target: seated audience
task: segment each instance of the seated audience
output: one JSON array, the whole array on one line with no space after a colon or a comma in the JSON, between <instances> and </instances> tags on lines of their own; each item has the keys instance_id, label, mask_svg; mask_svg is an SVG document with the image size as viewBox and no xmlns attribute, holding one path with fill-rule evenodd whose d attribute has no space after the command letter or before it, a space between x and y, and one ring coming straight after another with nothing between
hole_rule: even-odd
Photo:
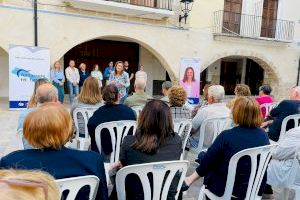
<instances>
[{"instance_id":1,"label":"seated audience","mask_svg":"<svg viewBox=\"0 0 300 200\"><path fill-rule=\"evenodd\" d=\"M300 86L296 86L291 89L290 92L289 96L289 100L284 100L280 102L278 106L272 109L270 113L270 117L273 119L263 123L262 126L263 127L269 126L268 134L270 139L276 142L279 140L282 122L284 118L290 115L296 114L300 114ZM292 120L287 123L287 126L286 131L294 127L294 123Z\"/></svg>"},{"instance_id":2,"label":"seated audience","mask_svg":"<svg viewBox=\"0 0 300 200\"><path fill-rule=\"evenodd\" d=\"M225 189L229 163L232 156L238 152L247 149L267 145L269 144L269 140L264 130L259 128L262 121L260 108L254 98L248 97L238 97L235 102L232 110L233 120L237 126L231 129L223 131L220 134L206 152L201 152L198 157L200 165L197 167L195 172L185 180L186 185L189 186L201 177L204 177L204 186L217 196L223 196ZM238 163L236 171L236 177L233 190L234 199L245 199L250 175L251 166L249 157L243 157ZM263 180L259 194L261 195L265 185L266 180Z\"/></svg>"},{"instance_id":3,"label":"seated audience","mask_svg":"<svg viewBox=\"0 0 300 200\"><path fill-rule=\"evenodd\" d=\"M5 169L11 169L42 170L49 173L57 179L89 175L95 175L101 180L98 190L97 199L107 199L108 195L106 179L103 161L101 156L95 152L70 149L63 147L73 135L73 128L72 119L69 113L61 104L55 103L45 103L27 115L24 122L23 129L24 137L34 149L21 150L13 152L2 158L0 162L0 168ZM88 199L88 192L84 190L75 198L82 200Z\"/></svg>"},{"instance_id":4,"label":"seated audience","mask_svg":"<svg viewBox=\"0 0 300 200\"><path fill-rule=\"evenodd\" d=\"M60 197L60 193L59 188L55 181L51 176L46 173L41 172L37 171L27 170L16 170L10 169L12 170L0 170L0 199L11 200L58 200Z\"/></svg>"},{"instance_id":5,"label":"seated audience","mask_svg":"<svg viewBox=\"0 0 300 200\"><path fill-rule=\"evenodd\" d=\"M140 106L144 106L149 99L153 99L154 98L147 94L145 92L146 83L145 80L141 79L136 79L134 85L135 93L133 93L133 95L126 98L124 104L130 107Z\"/></svg>"},{"instance_id":6,"label":"seated audience","mask_svg":"<svg viewBox=\"0 0 300 200\"><path fill-rule=\"evenodd\" d=\"M264 85L259 88L259 97L256 98L256 100L259 104L260 105L268 103L272 103L273 102L273 98L270 95L272 91L272 88L268 85ZM266 110L265 108L261 108L262 112L262 114L263 118L267 117L266 114Z\"/></svg>"},{"instance_id":7,"label":"seated audience","mask_svg":"<svg viewBox=\"0 0 300 200\"><path fill-rule=\"evenodd\" d=\"M184 106L187 100L187 94L183 87L179 85L174 85L174 86L170 88L168 92L169 104L171 108L172 118L174 119L181 118L186 119L190 119L191 117L191 112L187 109Z\"/></svg>"},{"instance_id":8,"label":"seated audience","mask_svg":"<svg viewBox=\"0 0 300 200\"><path fill-rule=\"evenodd\" d=\"M93 115L88 122L88 128L89 134L91 138L91 150L94 151L99 152L95 139L95 130L97 126L101 124L106 122L126 120L136 120L135 112L127 106L119 103L120 99L120 95L117 86L114 84L110 84L105 86L103 90L103 100L105 101L104 106L102 106L95 111ZM102 151L105 155L109 155L112 151L112 147L110 135L107 129L104 129L102 135L101 141Z\"/></svg>"},{"instance_id":9,"label":"seated audience","mask_svg":"<svg viewBox=\"0 0 300 200\"><path fill-rule=\"evenodd\" d=\"M32 95L29 101L28 102L27 108L32 108L36 107L38 103L36 99L36 94L37 88L41 85L46 83L50 83L49 80L45 78L40 78L42 79L39 79L35 81L34 90Z\"/></svg>"},{"instance_id":10,"label":"seated audience","mask_svg":"<svg viewBox=\"0 0 300 200\"><path fill-rule=\"evenodd\" d=\"M169 89L173 86L172 82L168 81L166 81L162 83L162 93L164 96L165 97L161 98L161 100L166 102L169 103L168 93Z\"/></svg>"},{"instance_id":11,"label":"seated audience","mask_svg":"<svg viewBox=\"0 0 300 200\"><path fill-rule=\"evenodd\" d=\"M70 112L72 117L73 117L73 113L76 108L82 108L90 110L95 110L99 108L99 107L103 105L99 88L98 80L93 77L88 77L84 82L81 90L79 95L75 98L72 104L71 110ZM85 135L85 124L84 119L81 113L79 113L77 117L78 121L79 131L80 135Z\"/></svg>"},{"instance_id":12,"label":"seated audience","mask_svg":"<svg viewBox=\"0 0 300 200\"><path fill-rule=\"evenodd\" d=\"M50 102L58 102L58 92L55 86L47 82L45 82L36 88L34 93L35 97L34 103L35 101L35 107L28 108L26 111L22 112L19 118L18 125L17 129L18 133L22 133L24 119L28 114L29 113L33 111L39 106L45 103ZM33 147L27 143L29 142L27 142L22 135L22 140L24 148L25 149L29 149Z\"/></svg>"},{"instance_id":13,"label":"seated audience","mask_svg":"<svg viewBox=\"0 0 300 200\"><path fill-rule=\"evenodd\" d=\"M112 165L111 169L115 170L129 165L140 164L152 162L166 161L179 160L182 152L182 142L180 136L176 133L174 133L172 119L170 109L168 105L162 101L158 100L152 100L146 104L140 115L136 134L133 136L126 136L123 141L120 153L120 161ZM127 199L142 200L143 199L143 190L138 178L134 175L129 175L126 181L126 191ZM176 194L176 188L172 183L168 195L168 199L174 199L174 195ZM116 199L115 187L110 198L111 199Z\"/></svg>"},{"instance_id":14,"label":"seated audience","mask_svg":"<svg viewBox=\"0 0 300 200\"><path fill-rule=\"evenodd\" d=\"M284 134L284 136L278 141L276 149L272 154L272 158L270 163L269 164L267 172L267 183L270 185L281 188L287 187L289 183L288 180L290 176L293 162L295 154L299 148L300 140L300 127L296 127L296 128L291 129ZM300 181L299 172L297 175L296 182L299 183Z\"/></svg>"},{"instance_id":15,"label":"seated audience","mask_svg":"<svg viewBox=\"0 0 300 200\"><path fill-rule=\"evenodd\" d=\"M224 87L220 85L213 85L208 88L208 105L199 110L198 111L195 117L193 118L192 123L193 127L191 132L192 134L190 142L193 147L197 147L198 145L199 138L200 134L200 128L203 121L209 118L225 117L229 117L230 115L230 109L225 105L227 104L221 102L224 98L225 94ZM204 147L208 147L212 142L213 136L213 132L212 128L209 123L206 129L204 141Z\"/></svg>"},{"instance_id":16,"label":"seated audience","mask_svg":"<svg viewBox=\"0 0 300 200\"><path fill-rule=\"evenodd\" d=\"M244 84L237 84L234 91L235 96L236 97L227 103L227 107L230 109L232 109L233 106L235 101L238 97L245 96L251 96L251 92L249 86Z\"/></svg>"},{"instance_id":17,"label":"seated audience","mask_svg":"<svg viewBox=\"0 0 300 200\"><path fill-rule=\"evenodd\" d=\"M208 88L212 85L210 84L206 84L203 89L203 99L200 99L198 105L195 106L192 111L191 117L194 118L196 115L199 109L200 109L206 106L207 104L208 106L208 101L207 103L208 97Z\"/></svg>"}]
</instances>

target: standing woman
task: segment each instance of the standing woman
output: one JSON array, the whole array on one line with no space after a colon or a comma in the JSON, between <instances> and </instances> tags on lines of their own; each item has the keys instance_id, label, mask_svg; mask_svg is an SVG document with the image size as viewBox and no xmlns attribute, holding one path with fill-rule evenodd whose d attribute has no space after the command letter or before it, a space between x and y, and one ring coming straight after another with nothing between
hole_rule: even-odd
<instances>
[{"instance_id":1,"label":"standing woman","mask_svg":"<svg viewBox=\"0 0 300 200\"><path fill-rule=\"evenodd\" d=\"M129 87L130 83L128 73L125 73L124 70L124 65L122 61L117 61L115 65L115 72L113 73L112 74L110 78L109 84L115 84L117 87L119 92L120 98L120 103L124 103L125 99L127 95L127 93L126 88Z\"/></svg>"},{"instance_id":2,"label":"standing woman","mask_svg":"<svg viewBox=\"0 0 300 200\"><path fill-rule=\"evenodd\" d=\"M147 83L147 74L144 70L144 66L142 65L140 65L139 71L136 72L135 77L136 81L137 79L141 79L144 80L145 83Z\"/></svg>"},{"instance_id":3,"label":"standing woman","mask_svg":"<svg viewBox=\"0 0 300 200\"><path fill-rule=\"evenodd\" d=\"M80 77L79 86L80 92L82 87L84 83L84 82L90 75L91 74L87 71L86 70L86 65L85 63L81 63L79 66L79 70L80 68L79 73Z\"/></svg>"},{"instance_id":4,"label":"standing woman","mask_svg":"<svg viewBox=\"0 0 300 200\"><path fill-rule=\"evenodd\" d=\"M76 97L79 93L79 85L80 77L78 69L75 66L75 62L74 60L70 60L69 62L69 66L66 68L65 72L68 84L69 93L70 103L72 104L74 97L75 95Z\"/></svg>"},{"instance_id":5,"label":"standing woman","mask_svg":"<svg viewBox=\"0 0 300 200\"><path fill-rule=\"evenodd\" d=\"M94 64L93 69L92 73L91 71L91 76L97 79L99 84L99 88L101 89L102 85L103 76L100 70L99 71L99 66L98 64Z\"/></svg>"},{"instance_id":6,"label":"standing woman","mask_svg":"<svg viewBox=\"0 0 300 200\"><path fill-rule=\"evenodd\" d=\"M63 71L61 70L61 66L59 62L57 60L54 64L53 68L51 70L51 78L53 85L57 88L58 92L58 97L60 102L63 103L64 101L64 87L65 77Z\"/></svg>"}]
</instances>

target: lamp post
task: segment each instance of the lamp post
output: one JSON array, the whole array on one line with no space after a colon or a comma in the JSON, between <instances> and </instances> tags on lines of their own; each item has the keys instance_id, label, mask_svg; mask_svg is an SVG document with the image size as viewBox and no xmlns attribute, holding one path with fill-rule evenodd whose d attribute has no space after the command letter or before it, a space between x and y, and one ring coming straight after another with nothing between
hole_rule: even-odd
<instances>
[{"instance_id":1,"label":"lamp post","mask_svg":"<svg viewBox=\"0 0 300 200\"><path fill-rule=\"evenodd\" d=\"M180 0L180 3L181 11L183 14L184 15L179 15L179 21L180 25L183 19L184 19L186 25L187 18L190 11L192 10L193 4L194 1L192 0Z\"/></svg>"},{"instance_id":2,"label":"lamp post","mask_svg":"<svg viewBox=\"0 0 300 200\"><path fill-rule=\"evenodd\" d=\"M38 23L37 8L37 0L34 0L33 3L34 19L34 45L37 46L38 46Z\"/></svg>"}]
</instances>

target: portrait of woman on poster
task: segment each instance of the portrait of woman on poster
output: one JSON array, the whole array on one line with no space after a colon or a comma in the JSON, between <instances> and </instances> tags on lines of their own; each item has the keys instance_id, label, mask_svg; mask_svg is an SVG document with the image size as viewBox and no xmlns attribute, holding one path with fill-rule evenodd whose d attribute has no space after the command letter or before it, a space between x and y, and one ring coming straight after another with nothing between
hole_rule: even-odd
<instances>
[{"instance_id":1,"label":"portrait of woman on poster","mask_svg":"<svg viewBox=\"0 0 300 200\"><path fill-rule=\"evenodd\" d=\"M185 71L183 79L180 84L184 88L187 93L187 97L190 98L199 98L200 88L200 81L196 80L195 77L195 73L193 67L190 67L190 66L186 68Z\"/></svg>"}]
</instances>

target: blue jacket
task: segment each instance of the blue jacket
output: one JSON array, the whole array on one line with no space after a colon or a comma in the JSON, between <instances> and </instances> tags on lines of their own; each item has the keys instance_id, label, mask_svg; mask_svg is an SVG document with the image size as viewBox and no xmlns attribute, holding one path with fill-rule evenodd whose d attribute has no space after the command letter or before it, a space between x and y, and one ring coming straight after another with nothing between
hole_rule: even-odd
<instances>
[{"instance_id":1,"label":"blue jacket","mask_svg":"<svg viewBox=\"0 0 300 200\"><path fill-rule=\"evenodd\" d=\"M52 175L55 179L59 179L73 177L88 175L96 175L100 180L97 196L96 200L97 199L108 200L108 195L107 186L105 172L103 161L101 156L97 153L89 151L81 151L67 148L63 147L64 148L58 150L52 149L32 149L16 151L9 154L1 159L0 164L0 168L4 168L7 169L11 168L18 169L30 169L41 170L47 172ZM81 200L87 199L87 192L83 192L78 195L76 199Z\"/></svg>"},{"instance_id":2,"label":"blue jacket","mask_svg":"<svg viewBox=\"0 0 300 200\"><path fill-rule=\"evenodd\" d=\"M228 172L229 162L232 156L238 152L245 149L257 147L267 145L269 144L269 140L264 130L259 128L246 128L238 126L228 130L223 131L216 139L206 153L200 153L199 157L200 161L200 165L195 169L199 176L204 177L204 185L206 185L209 190L218 196L222 196L224 194ZM234 196L239 197L236 199L244 199L246 194L251 167L249 157L245 157L240 159L237 166L236 177L233 193ZM266 183L266 179L263 179L261 186L261 193Z\"/></svg>"},{"instance_id":3,"label":"blue jacket","mask_svg":"<svg viewBox=\"0 0 300 200\"><path fill-rule=\"evenodd\" d=\"M79 71L80 78L79 85L80 87L84 85L83 84L85 80L86 79L90 76L90 72L86 71L85 72L84 74L80 69Z\"/></svg>"}]
</instances>

